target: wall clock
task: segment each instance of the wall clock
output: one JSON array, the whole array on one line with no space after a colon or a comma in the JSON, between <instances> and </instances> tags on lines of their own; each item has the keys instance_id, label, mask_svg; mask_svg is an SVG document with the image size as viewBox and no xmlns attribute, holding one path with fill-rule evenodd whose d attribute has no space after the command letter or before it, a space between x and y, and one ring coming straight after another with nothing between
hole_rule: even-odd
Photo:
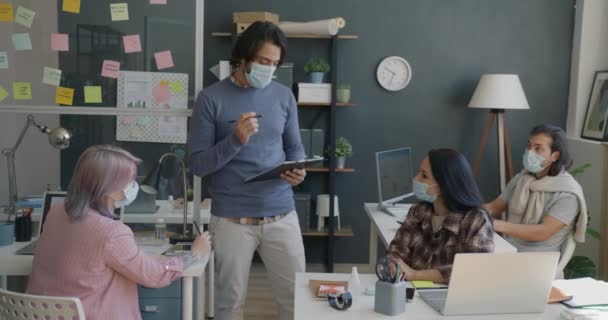
<instances>
[{"instance_id":1,"label":"wall clock","mask_svg":"<svg viewBox=\"0 0 608 320\"><path fill-rule=\"evenodd\" d=\"M404 89L410 82L412 75L412 70L408 62L404 58L396 56L391 56L382 60L378 65L376 75L378 83L385 89L389 91L398 91Z\"/></svg>"}]
</instances>

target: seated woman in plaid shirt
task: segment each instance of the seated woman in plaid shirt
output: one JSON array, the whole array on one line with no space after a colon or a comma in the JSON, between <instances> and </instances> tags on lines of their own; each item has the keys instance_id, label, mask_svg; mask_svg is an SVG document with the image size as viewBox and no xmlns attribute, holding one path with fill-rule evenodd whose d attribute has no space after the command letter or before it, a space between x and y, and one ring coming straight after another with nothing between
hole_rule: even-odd
<instances>
[{"instance_id":1,"label":"seated woman in plaid shirt","mask_svg":"<svg viewBox=\"0 0 608 320\"><path fill-rule=\"evenodd\" d=\"M473 177L470 166L464 156L456 151L448 149L436 149L429 152L427 157L422 161L419 172L413 181L415 195L420 201L411 208L404 222L391 242L387 254L399 265L399 269L407 281L425 280L441 283L449 282L454 257L458 253L485 253L494 251L494 233L491 220L487 213L482 209L483 201L476 183Z\"/></svg>"}]
</instances>

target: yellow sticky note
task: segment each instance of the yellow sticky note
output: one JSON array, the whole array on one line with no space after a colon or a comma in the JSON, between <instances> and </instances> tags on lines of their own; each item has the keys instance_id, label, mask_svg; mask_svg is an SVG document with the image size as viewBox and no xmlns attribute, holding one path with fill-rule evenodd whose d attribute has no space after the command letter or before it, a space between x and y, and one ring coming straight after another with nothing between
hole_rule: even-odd
<instances>
[{"instance_id":1,"label":"yellow sticky note","mask_svg":"<svg viewBox=\"0 0 608 320\"><path fill-rule=\"evenodd\" d=\"M435 288L435 284L431 281L411 281L412 285L417 288Z\"/></svg>"},{"instance_id":2,"label":"yellow sticky note","mask_svg":"<svg viewBox=\"0 0 608 320\"><path fill-rule=\"evenodd\" d=\"M0 3L0 22L12 22L13 20L13 5L11 4Z\"/></svg>"},{"instance_id":3,"label":"yellow sticky note","mask_svg":"<svg viewBox=\"0 0 608 320\"><path fill-rule=\"evenodd\" d=\"M30 82L14 82L13 85L13 98L16 100L30 100L32 99L32 95L31 84Z\"/></svg>"},{"instance_id":4,"label":"yellow sticky note","mask_svg":"<svg viewBox=\"0 0 608 320\"><path fill-rule=\"evenodd\" d=\"M113 3L115 4L110 4L111 14L112 21L125 21L129 20L128 5L127 3Z\"/></svg>"},{"instance_id":5,"label":"yellow sticky note","mask_svg":"<svg viewBox=\"0 0 608 320\"><path fill-rule=\"evenodd\" d=\"M81 1L79 0L63 0L63 4L62 9L64 12L76 13L80 13Z\"/></svg>"},{"instance_id":6,"label":"yellow sticky note","mask_svg":"<svg viewBox=\"0 0 608 320\"><path fill-rule=\"evenodd\" d=\"M183 90L182 84L179 82L171 82L170 85L170 90L175 93L181 93Z\"/></svg>"},{"instance_id":7,"label":"yellow sticky note","mask_svg":"<svg viewBox=\"0 0 608 320\"><path fill-rule=\"evenodd\" d=\"M0 102L3 101L7 96L8 98L9 93L1 86L0 87Z\"/></svg>"},{"instance_id":8,"label":"yellow sticky note","mask_svg":"<svg viewBox=\"0 0 608 320\"><path fill-rule=\"evenodd\" d=\"M100 86L84 86L85 103L102 103L102 87Z\"/></svg>"},{"instance_id":9,"label":"yellow sticky note","mask_svg":"<svg viewBox=\"0 0 608 320\"><path fill-rule=\"evenodd\" d=\"M56 104L67 105L73 105L73 103L74 89L70 88L58 87L56 89L56 96L55 100Z\"/></svg>"}]
</instances>

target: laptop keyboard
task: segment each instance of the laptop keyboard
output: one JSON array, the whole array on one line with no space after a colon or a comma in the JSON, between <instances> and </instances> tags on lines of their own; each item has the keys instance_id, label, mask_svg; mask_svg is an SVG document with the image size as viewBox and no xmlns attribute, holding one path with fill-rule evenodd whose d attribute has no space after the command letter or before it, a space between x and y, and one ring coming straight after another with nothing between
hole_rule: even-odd
<instances>
[{"instance_id":1,"label":"laptop keyboard","mask_svg":"<svg viewBox=\"0 0 608 320\"><path fill-rule=\"evenodd\" d=\"M422 298L430 305L435 309L441 313L444 309L447 298L448 292L447 290L420 290L419 293Z\"/></svg>"}]
</instances>

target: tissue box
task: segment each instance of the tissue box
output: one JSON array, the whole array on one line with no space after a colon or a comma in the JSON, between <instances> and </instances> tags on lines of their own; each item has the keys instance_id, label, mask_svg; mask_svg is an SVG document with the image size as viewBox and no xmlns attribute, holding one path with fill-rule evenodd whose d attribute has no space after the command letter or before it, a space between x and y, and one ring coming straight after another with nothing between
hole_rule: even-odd
<instances>
[{"instance_id":1,"label":"tissue box","mask_svg":"<svg viewBox=\"0 0 608 320\"><path fill-rule=\"evenodd\" d=\"M306 83L298 83L298 102L303 103L317 103L330 104L331 100L332 85L325 83L320 84Z\"/></svg>"}]
</instances>

